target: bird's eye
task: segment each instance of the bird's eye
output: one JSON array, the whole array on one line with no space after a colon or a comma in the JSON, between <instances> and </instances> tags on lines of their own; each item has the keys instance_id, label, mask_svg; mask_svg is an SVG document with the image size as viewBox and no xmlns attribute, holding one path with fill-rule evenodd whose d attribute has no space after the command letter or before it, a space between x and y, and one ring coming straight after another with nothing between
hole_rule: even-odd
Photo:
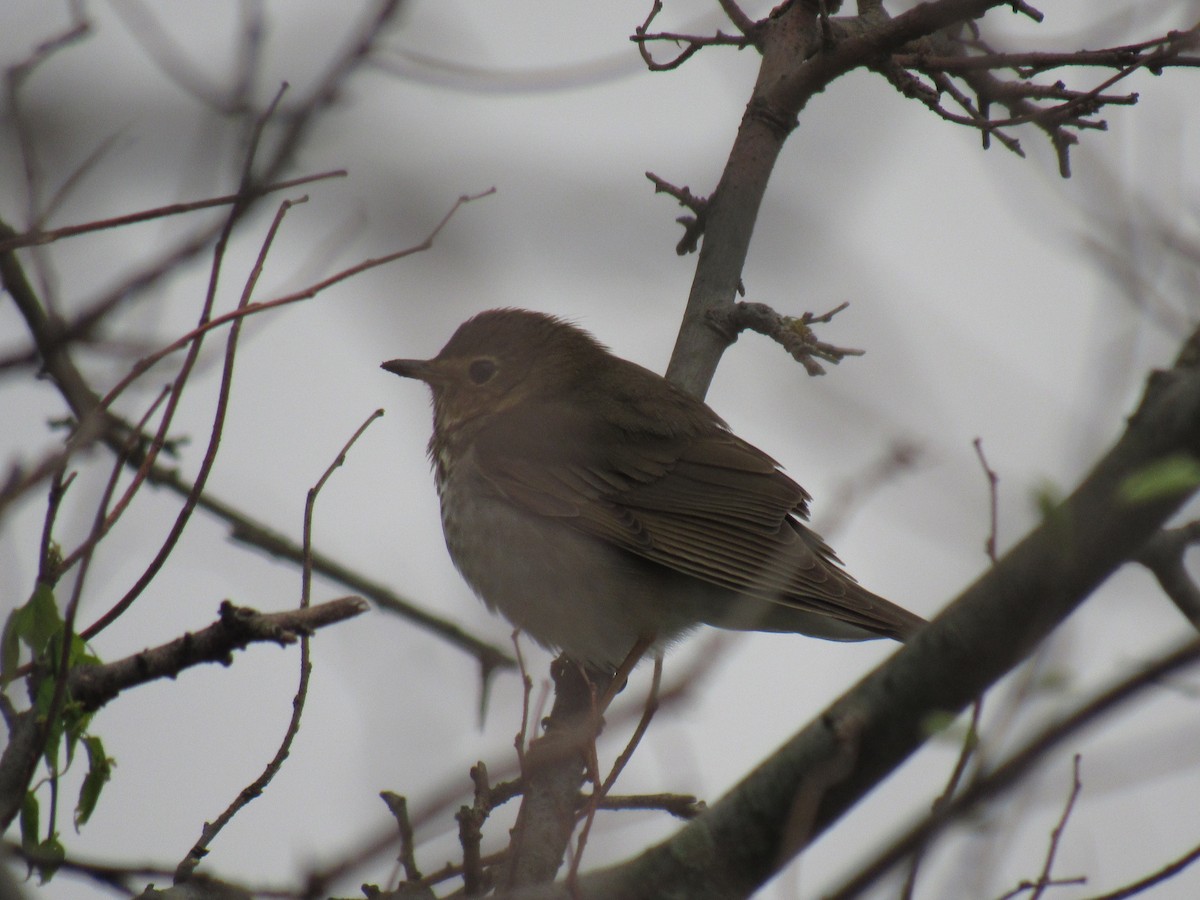
<instances>
[{"instance_id":1,"label":"bird's eye","mask_svg":"<svg viewBox=\"0 0 1200 900\"><path fill-rule=\"evenodd\" d=\"M473 383L477 385L482 385L491 379L494 375L497 369L496 363L489 359L477 359L471 363L468 370L468 374Z\"/></svg>"}]
</instances>

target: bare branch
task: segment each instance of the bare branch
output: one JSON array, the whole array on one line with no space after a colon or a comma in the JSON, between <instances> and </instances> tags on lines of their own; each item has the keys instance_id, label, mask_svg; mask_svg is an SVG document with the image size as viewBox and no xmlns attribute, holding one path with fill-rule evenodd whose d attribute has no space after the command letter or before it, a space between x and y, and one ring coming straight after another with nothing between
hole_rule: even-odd
<instances>
[{"instance_id":1,"label":"bare branch","mask_svg":"<svg viewBox=\"0 0 1200 900\"><path fill-rule=\"evenodd\" d=\"M676 246L676 253L681 256L696 251L704 231L707 199L692 194L687 186L681 188L673 185L651 172L645 172L646 177L655 185L656 193L666 193L675 198L680 205L692 210L695 216L682 216L675 220L684 227L684 234Z\"/></svg>"},{"instance_id":2,"label":"bare branch","mask_svg":"<svg viewBox=\"0 0 1200 900\"><path fill-rule=\"evenodd\" d=\"M826 374L818 359L837 365L845 356L861 356L865 351L839 347L818 340L809 325L816 323L828 323L838 313L849 306L846 302L820 315L805 313L799 317L784 316L764 303L736 302L728 313L713 312L710 317L715 327L728 336L731 343L742 330L751 330L769 337L781 346L813 376Z\"/></svg>"},{"instance_id":3,"label":"bare branch","mask_svg":"<svg viewBox=\"0 0 1200 900\"><path fill-rule=\"evenodd\" d=\"M986 149L988 137L995 134L1009 149L1023 156L1017 141L1000 130L1030 122L1045 131L1058 152L1062 176L1069 176L1068 148L1079 141L1074 131L1106 128L1105 122L1088 118L1106 106L1136 104L1137 94L1107 94L1103 91L1142 68L1157 72L1165 65L1200 66L1200 60L1181 55L1200 41L1200 34L1195 27L1185 32L1171 32L1155 40L1103 50L1038 54L997 54L980 41L968 42L942 34L915 43L915 53L899 52L877 66L900 91L919 100L945 120L981 129ZM1039 72L1068 65L1116 69L1114 74L1090 89L1070 89L1062 82L1040 83L1033 80ZM910 69L933 79L938 91L932 94L914 86ZM968 115L962 117L943 108L936 94L946 92ZM1008 118L990 118L985 111L995 103L1010 111ZM977 98L973 103L956 87L951 76L961 79ZM993 73L999 69L1011 69L1017 80L1003 80Z\"/></svg>"},{"instance_id":4,"label":"bare branch","mask_svg":"<svg viewBox=\"0 0 1200 900\"><path fill-rule=\"evenodd\" d=\"M0 517L6 508L36 486L62 469L70 458L96 441L103 435L106 424L102 415L94 413L80 422L62 449L46 453L37 461L27 464L14 463L0 488ZM44 552L39 558L46 559Z\"/></svg>"},{"instance_id":5,"label":"bare branch","mask_svg":"<svg viewBox=\"0 0 1200 900\"><path fill-rule=\"evenodd\" d=\"M236 606L229 601L221 602L219 621L199 632L187 634L168 643L101 666L77 667L68 678L69 695L86 709L98 709L129 688L163 678L174 678L187 668L204 663L231 664L233 652L257 642L269 642L284 646L295 643L300 636L366 612L370 607L361 597L349 596L323 603L306 610L289 610L273 613L261 613L253 609Z\"/></svg>"},{"instance_id":6,"label":"bare branch","mask_svg":"<svg viewBox=\"0 0 1200 900\"><path fill-rule=\"evenodd\" d=\"M755 44L756 27L743 12L731 2L723 4L735 25L743 32L743 36L727 35L720 31L710 36L681 34L668 32L650 33L647 29L663 8L661 0L654 0L651 10L642 25L636 27L630 40L636 44L644 62L650 71L669 71L679 67L701 49L708 46L734 46L741 49ZM685 45L684 49L669 61L662 63L655 61L647 45L651 42L665 42Z\"/></svg>"},{"instance_id":7,"label":"bare branch","mask_svg":"<svg viewBox=\"0 0 1200 900\"><path fill-rule=\"evenodd\" d=\"M389 791L382 791L380 795L397 822L400 844L398 860L404 869L406 880L411 881L420 881L422 876L415 859L414 846L414 830L408 813L407 798Z\"/></svg>"},{"instance_id":8,"label":"bare branch","mask_svg":"<svg viewBox=\"0 0 1200 900\"><path fill-rule=\"evenodd\" d=\"M607 797L641 741L652 719L659 707L659 693L661 686L663 667L663 656L661 652L655 655L652 681L641 716L628 742L613 764L603 783L599 783L598 772L592 772L593 791L590 796L583 798L582 811L583 824L576 842L576 849L568 877L568 884L576 883L579 868L596 813ZM632 652L630 657L635 664L645 652L645 648L635 648L636 658ZM627 673L617 677L622 680L628 677ZM593 756L592 763L596 763L593 743ZM619 683L616 677L612 684Z\"/></svg>"},{"instance_id":9,"label":"bare branch","mask_svg":"<svg viewBox=\"0 0 1200 900\"><path fill-rule=\"evenodd\" d=\"M890 846L836 891L827 896L832 900L842 900L859 895L918 845L929 841L953 821L957 821L987 799L996 796L1027 773L1052 750L1120 705L1159 683L1168 676L1200 662L1200 641L1192 641L1168 653L1129 676L1121 679L1063 720L1049 727L1029 741L992 772L975 780L953 802L925 820Z\"/></svg>"},{"instance_id":10,"label":"bare branch","mask_svg":"<svg viewBox=\"0 0 1200 900\"><path fill-rule=\"evenodd\" d=\"M555 702L546 723L546 734L532 742L524 757L522 776L524 786L521 804L505 864L497 879L498 886L505 891L551 881L559 868L575 824L576 809L588 752L602 723L594 712L594 686L581 668L564 657L559 657L552 666L555 689Z\"/></svg>"},{"instance_id":11,"label":"bare branch","mask_svg":"<svg viewBox=\"0 0 1200 900\"><path fill-rule=\"evenodd\" d=\"M943 791L934 801L930 810L936 814L950 803L962 780L979 744L979 724L982 711L983 701L981 697L973 703L968 727L963 739L959 754ZM926 842L920 842L912 852L904 884L900 894L901 900L911 900L914 894L918 874L927 846Z\"/></svg>"},{"instance_id":12,"label":"bare branch","mask_svg":"<svg viewBox=\"0 0 1200 900\"><path fill-rule=\"evenodd\" d=\"M734 0L718 0L719 5L733 24L745 35L753 40L757 40L757 35L760 30L759 24L748 16L737 4Z\"/></svg>"},{"instance_id":13,"label":"bare branch","mask_svg":"<svg viewBox=\"0 0 1200 900\"><path fill-rule=\"evenodd\" d=\"M463 853L462 871L464 884L464 895L477 896L483 893L485 888L484 873L480 849L482 840L482 827L493 807L486 766L481 761L469 771L475 787L473 804L462 806L455 815L459 825L459 838Z\"/></svg>"},{"instance_id":14,"label":"bare branch","mask_svg":"<svg viewBox=\"0 0 1200 900\"><path fill-rule=\"evenodd\" d=\"M227 410L241 323L238 319L227 336L222 373L208 442L192 489L186 497L159 549L135 582L113 606L82 633L86 639L94 636L122 615L141 595L157 575L171 554L189 521L215 462ZM199 355L202 340L201 336L189 344L179 371L175 377L159 427L139 463L129 495L141 485L165 443L167 432ZM202 324L211 317L227 246L235 227L248 208L245 203L235 203L230 209L213 251L207 290L199 318ZM263 243L255 266L248 277L238 305L243 308L248 304L266 255L290 204L286 200L280 207ZM273 103L258 121L243 160L242 188L249 184L255 157L263 131L275 107ZM279 102L283 89L274 100ZM109 402L101 401L106 408Z\"/></svg>"},{"instance_id":15,"label":"bare branch","mask_svg":"<svg viewBox=\"0 0 1200 900\"><path fill-rule=\"evenodd\" d=\"M666 812L679 819L690 820L702 814L707 807L703 801L691 795L663 794L635 795L623 795L609 794L599 800L597 805L599 810L658 810Z\"/></svg>"},{"instance_id":16,"label":"bare branch","mask_svg":"<svg viewBox=\"0 0 1200 900\"><path fill-rule=\"evenodd\" d=\"M46 312L27 280L14 252L0 253L0 282L13 298L37 346L42 364L50 374L80 423L72 440L76 446L85 446L84 437L102 434L106 442L119 449L130 428L108 413L72 361L61 338L62 326ZM492 672L514 666L509 654L466 633L461 628L410 603L385 586L374 582L320 553L313 552L314 570L372 599L378 605L429 629L478 658L485 686ZM359 271L414 253L431 243L459 207L472 199L490 194L491 190L478 195L460 198L420 244L376 260L367 260L304 290L260 304L247 304L243 309L200 326L181 341L172 342L156 359L187 345L186 341L223 324L235 322L257 311L303 299ZM196 505L232 525L232 538L300 564L304 558L300 546L225 502L206 493L199 495ZM148 469L146 477L153 484L168 487L185 498L194 495L196 484L181 478L178 473L155 463ZM0 239L16 233L0 221ZM93 633L90 628L83 631L85 639Z\"/></svg>"},{"instance_id":17,"label":"bare branch","mask_svg":"<svg viewBox=\"0 0 1200 900\"><path fill-rule=\"evenodd\" d=\"M170 880L171 869L150 864L130 865L115 865L109 862L102 862L71 857L46 859L15 842L7 841L0 845L5 853L30 865L49 864L130 896L136 895L137 890L132 884L147 878Z\"/></svg>"},{"instance_id":18,"label":"bare branch","mask_svg":"<svg viewBox=\"0 0 1200 900\"><path fill-rule=\"evenodd\" d=\"M1152 887L1156 886L1177 875L1189 867L1200 859L1200 846L1196 846L1180 857L1147 876L1114 891L1092 897L1090 900L1123 900L1143 893Z\"/></svg>"},{"instance_id":19,"label":"bare branch","mask_svg":"<svg viewBox=\"0 0 1200 900\"><path fill-rule=\"evenodd\" d=\"M245 807L262 793L278 773L290 753L291 747L298 732L311 676L311 664L308 635L302 632L299 637L301 647L299 683L292 702L292 712L282 740L274 755L257 778L243 789L216 819L204 823L200 837L177 866L174 875L174 883L179 884L193 879L196 868L208 852L208 847L226 825ZM310 609L312 564L311 549L311 534L315 502L320 491L336 469L342 465L351 447L364 432L384 412L377 410L356 430L307 495L304 516L305 563L303 568L300 612ZM245 296L248 298L258 267L247 286ZM260 253L260 268L263 257Z\"/></svg>"},{"instance_id":20,"label":"bare branch","mask_svg":"<svg viewBox=\"0 0 1200 900\"><path fill-rule=\"evenodd\" d=\"M58 52L87 37L91 32L91 24L84 11L82 1L74 0L68 4L71 20L70 24L59 33L38 43L25 59L7 68L5 72L5 86L10 114L20 151L26 189L26 213L30 221L40 220L39 198L42 184L41 172L31 133L23 109L21 88L36 69Z\"/></svg>"},{"instance_id":21,"label":"bare branch","mask_svg":"<svg viewBox=\"0 0 1200 900\"><path fill-rule=\"evenodd\" d=\"M496 671L514 668L514 659L502 650L470 634L457 625L431 613L398 594L388 586L368 577L314 549L312 557L314 571L368 598L382 609L405 619L436 634L477 658L485 685ZM289 538L211 494L206 492L198 502L199 507L229 524L232 540L265 552L270 555L302 565L304 557L303 547ZM161 466L155 466L149 473L150 482L184 495L190 490L190 483L175 471Z\"/></svg>"},{"instance_id":22,"label":"bare branch","mask_svg":"<svg viewBox=\"0 0 1200 900\"><path fill-rule=\"evenodd\" d=\"M250 10L256 9L257 4L243 4L245 19L239 34L240 51L235 55L237 63L230 88L226 91L208 79L198 67L188 64L184 48L174 42L144 4L130 2L116 5L113 10L122 20L132 37L139 43L159 70L185 92L205 103L221 114L235 115L253 112L248 102L251 74L257 70L262 42L261 24Z\"/></svg>"},{"instance_id":23,"label":"bare branch","mask_svg":"<svg viewBox=\"0 0 1200 900\"><path fill-rule=\"evenodd\" d=\"M985 475L988 486L989 510L989 529L984 545L985 552L991 562L995 564L997 560L998 504L998 488L999 478L995 471L991 468L984 453L981 438L977 437L972 441L976 454Z\"/></svg>"},{"instance_id":24,"label":"bare branch","mask_svg":"<svg viewBox=\"0 0 1200 900\"><path fill-rule=\"evenodd\" d=\"M1082 788L1080 776L1081 755L1077 753L1073 755L1072 770L1072 785L1059 820L1052 831L1042 871L1033 886L1030 900L1039 900L1048 886L1065 883L1052 878L1053 864L1066 826Z\"/></svg>"},{"instance_id":25,"label":"bare branch","mask_svg":"<svg viewBox=\"0 0 1200 900\"><path fill-rule=\"evenodd\" d=\"M1181 527L1159 531L1147 541L1135 559L1152 572L1167 595L1196 628L1200 630L1200 588L1188 572L1184 563L1185 553L1192 546L1200 543L1200 521L1194 521Z\"/></svg>"},{"instance_id":26,"label":"bare branch","mask_svg":"<svg viewBox=\"0 0 1200 900\"><path fill-rule=\"evenodd\" d=\"M0 253L28 246L40 246L62 239L210 208L248 202L282 190L330 179L346 177L347 171L338 169L260 186L251 186L248 190L202 200L167 205L124 215L47 230L36 230L0 240Z\"/></svg>"}]
</instances>

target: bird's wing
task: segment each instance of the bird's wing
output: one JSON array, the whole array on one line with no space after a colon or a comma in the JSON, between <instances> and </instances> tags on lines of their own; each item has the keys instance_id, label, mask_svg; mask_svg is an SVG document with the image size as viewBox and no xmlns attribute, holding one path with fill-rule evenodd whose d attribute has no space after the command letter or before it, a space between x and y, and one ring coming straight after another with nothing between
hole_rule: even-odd
<instances>
[{"instance_id":1,"label":"bird's wing","mask_svg":"<svg viewBox=\"0 0 1200 900\"><path fill-rule=\"evenodd\" d=\"M797 519L807 515L808 494L766 454L717 425L680 432L668 428L633 431L563 408L510 410L503 430L486 428L476 436L475 455L482 474L507 499L530 513L560 519L564 524L647 559L733 591L823 614L890 637L909 634L922 620L860 587L843 569L825 542Z\"/></svg>"}]
</instances>

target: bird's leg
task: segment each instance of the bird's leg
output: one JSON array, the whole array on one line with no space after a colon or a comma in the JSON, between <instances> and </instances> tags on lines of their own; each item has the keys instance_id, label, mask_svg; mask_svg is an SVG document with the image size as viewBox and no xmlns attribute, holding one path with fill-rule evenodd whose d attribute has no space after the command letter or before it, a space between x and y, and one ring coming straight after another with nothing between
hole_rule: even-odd
<instances>
[{"instance_id":1,"label":"bird's leg","mask_svg":"<svg viewBox=\"0 0 1200 900\"><path fill-rule=\"evenodd\" d=\"M651 689L640 721L627 745L614 764L607 778L601 781L596 741L600 728L593 733L591 743L585 755L587 777L593 786L582 813L584 823L579 834L567 878L568 887L573 891L583 853L599 805L610 791L621 771L628 762L646 730L658 704L658 693L661 682L663 658L661 651L655 655L655 666ZM624 688L629 674L653 644L655 639L649 635L638 640L617 671L609 685L600 707L594 714L599 725L603 724L602 715L619 691Z\"/></svg>"},{"instance_id":2,"label":"bird's leg","mask_svg":"<svg viewBox=\"0 0 1200 900\"><path fill-rule=\"evenodd\" d=\"M656 639L654 635L643 635L635 643L623 661L617 669L607 687L598 708L601 715L605 712L617 694L626 686L629 675L654 643Z\"/></svg>"}]
</instances>

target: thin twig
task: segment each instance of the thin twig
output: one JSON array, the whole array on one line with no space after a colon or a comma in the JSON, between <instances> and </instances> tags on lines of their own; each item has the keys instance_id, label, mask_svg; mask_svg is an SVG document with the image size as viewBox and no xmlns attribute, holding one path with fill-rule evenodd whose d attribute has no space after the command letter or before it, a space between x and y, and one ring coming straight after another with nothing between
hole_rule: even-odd
<instances>
[{"instance_id":1,"label":"thin twig","mask_svg":"<svg viewBox=\"0 0 1200 900\"><path fill-rule=\"evenodd\" d=\"M88 447L102 437L107 423L103 414L98 410L78 421L70 436L62 448L48 452L40 460L28 467L14 465L0 490L0 517L8 506L46 479L51 478L62 471L70 459L81 450ZM43 549L38 558L44 562L47 558Z\"/></svg>"},{"instance_id":2,"label":"thin twig","mask_svg":"<svg viewBox=\"0 0 1200 900\"><path fill-rule=\"evenodd\" d=\"M982 698L973 703L968 728L963 740L954 768L941 795L936 798L931 806L931 811L936 814L948 805L953 797L979 744L979 724L983 703ZM914 895L917 876L928 845L921 842L912 853L905 881L900 894L901 900L910 900Z\"/></svg>"},{"instance_id":3,"label":"thin twig","mask_svg":"<svg viewBox=\"0 0 1200 900\"><path fill-rule=\"evenodd\" d=\"M365 260L298 291L271 300L244 304L227 313L204 321L199 325L154 353L138 361L125 376L112 387L101 401L107 407L134 381L165 357L192 345L206 333L231 323L236 324L246 317L274 308L313 298L326 289L362 272L429 249L436 237L459 208L467 203L495 193L495 187L477 194L460 196L451 208L423 241L382 257Z\"/></svg>"},{"instance_id":4,"label":"thin twig","mask_svg":"<svg viewBox=\"0 0 1200 900\"><path fill-rule=\"evenodd\" d=\"M1200 859L1200 844L1176 859L1149 875L1114 891L1090 898L1090 900L1123 900L1145 892L1150 888L1158 885L1182 872Z\"/></svg>"},{"instance_id":5,"label":"thin twig","mask_svg":"<svg viewBox=\"0 0 1200 900\"><path fill-rule=\"evenodd\" d=\"M307 880L307 891L312 894L321 894L324 886L348 877L395 845L395 829L388 828L362 843L352 851L312 872ZM711 636L686 669L676 672L670 683L660 692L660 707L681 703L699 687L721 657L721 649L728 639L719 633ZM452 783L433 795L413 817L414 826L419 828L438 819L462 799L461 782L456 778ZM524 787L523 780L493 784L492 798L495 805L517 796ZM615 717L610 715L615 722L624 722L644 713L644 705L639 703ZM541 722L545 691L534 707L531 722ZM482 863L485 868L508 857L508 853L500 853L490 857L484 857ZM507 769L498 769L502 774L518 772L510 763ZM425 877L425 883L434 883L437 874ZM449 867L445 870L458 874L461 870L457 867Z\"/></svg>"},{"instance_id":6,"label":"thin twig","mask_svg":"<svg viewBox=\"0 0 1200 900\"><path fill-rule=\"evenodd\" d=\"M54 728L61 727L60 716L70 694L68 687L72 670L71 659L75 646L75 622L83 589L97 544L101 537L106 515L127 455L134 449L132 439L118 454L97 505L90 535L82 544L86 548L65 609L57 663L52 662L54 678L53 691L48 709L38 715L41 722L34 758L45 757L48 766L51 797L47 836L56 832L55 819L57 814L59 777L58 751L47 752ZM64 570L63 564L46 559L42 564L42 572L49 572L49 579L42 583L49 586L56 583ZM165 390L151 405L142 418L143 426L166 396ZM33 659L31 666L39 662Z\"/></svg>"},{"instance_id":7,"label":"thin twig","mask_svg":"<svg viewBox=\"0 0 1200 900\"><path fill-rule=\"evenodd\" d=\"M319 551L312 550L314 571L369 599L380 608L415 623L475 657L479 665L482 681L486 684L495 672L513 668L515 660L502 650L472 635L453 623L434 615L402 597L385 584L369 578ZM304 555L302 546L207 491L198 502L198 506L230 525L230 539L302 566ZM151 482L185 496L191 491L191 484L174 470L156 465L148 475Z\"/></svg>"},{"instance_id":8,"label":"thin twig","mask_svg":"<svg viewBox=\"0 0 1200 900\"><path fill-rule=\"evenodd\" d=\"M1188 549L1200 542L1200 519L1176 528L1162 530L1152 537L1138 553L1136 560L1152 572L1165 593L1196 628L1200 629L1200 589L1185 566L1185 555Z\"/></svg>"},{"instance_id":9,"label":"thin twig","mask_svg":"<svg viewBox=\"0 0 1200 900\"><path fill-rule=\"evenodd\" d=\"M584 800L582 816L584 822L576 841L576 847L567 876L568 885L576 885L578 872L599 805L603 801L630 760L646 731L658 707L658 696L661 685L663 666L663 656L660 652L655 654L654 668L650 689L637 725L627 744L615 761L607 777L601 783L599 778L595 734L589 745L588 764L589 774L593 789L591 795ZM613 686L622 684L653 642L648 638L638 642L623 663L609 687L609 691L613 691ZM612 697L606 692L607 702L602 706L601 713L611 704Z\"/></svg>"},{"instance_id":10,"label":"thin twig","mask_svg":"<svg viewBox=\"0 0 1200 900\"><path fill-rule=\"evenodd\" d=\"M653 673L651 683L641 716L626 746L617 758L599 791L599 799L603 799L610 791L621 773L627 765L648 728L650 722L659 708L659 693L661 686L663 670L663 654L660 652L655 655Z\"/></svg>"},{"instance_id":11,"label":"thin twig","mask_svg":"<svg viewBox=\"0 0 1200 900\"><path fill-rule=\"evenodd\" d=\"M656 193L665 193L675 198L681 206L691 210L694 215L677 217L676 222L684 227L684 233L675 247L677 255L683 256L698 249L700 240L704 233L708 203L708 199L694 195L687 186L677 187L652 172L647 171L645 175L655 186Z\"/></svg>"},{"instance_id":12,"label":"thin twig","mask_svg":"<svg viewBox=\"0 0 1200 900\"><path fill-rule=\"evenodd\" d=\"M39 206L42 184L42 174L34 144L33 131L24 113L21 89L37 68L46 62L55 54L88 36L91 32L91 26L80 0L74 0L68 4L71 21L62 31L39 43L24 59L5 70L5 85L8 103L8 116L13 123L24 174L26 214L30 222L40 221L43 214Z\"/></svg>"},{"instance_id":13,"label":"thin twig","mask_svg":"<svg viewBox=\"0 0 1200 900\"><path fill-rule=\"evenodd\" d=\"M993 565L997 562L998 504L998 487L999 477L989 464L983 450L981 437L977 437L972 441L978 459L987 479L989 503L989 529L984 545L985 552Z\"/></svg>"},{"instance_id":14,"label":"thin twig","mask_svg":"<svg viewBox=\"0 0 1200 900\"><path fill-rule=\"evenodd\" d=\"M474 788L472 805L463 805L455 816L459 826L459 838L463 853L462 873L464 884L463 892L467 896L478 896L485 891L485 882L481 851L482 827L491 811L492 803L486 765L481 761L471 768L470 773Z\"/></svg>"},{"instance_id":15,"label":"thin twig","mask_svg":"<svg viewBox=\"0 0 1200 900\"><path fill-rule=\"evenodd\" d=\"M425 239L419 244L378 259L364 261L300 292L260 304L249 303L250 291L282 217L291 204L286 201L281 207L260 252L259 261L237 308L228 314L212 319L207 312L211 306L214 281L210 281L210 292L200 324L186 335L135 365L129 374L110 390L100 403L106 407L131 383L161 358L184 347L189 348L172 397L177 398L182 384L195 360L203 335L214 328L232 322L213 433L200 472L188 493L175 524L155 559L143 575L118 603L82 633L88 639L105 628L128 608L158 570L197 503L209 470L215 458L219 429L228 400L229 383L232 373L232 357L241 323L245 316L269 308L309 298L329 286L367 269L429 248L436 237L461 205L495 192L494 188L480 194L460 197ZM139 476L148 475L174 406L170 406L139 470ZM231 212L230 227L242 207L239 203ZM218 242L215 261L222 257L224 240Z\"/></svg>"},{"instance_id":16,"label":"thin twig","mask_svg":"<svg viewBox=\"0 0 1200 900\"><path fill-rule=\"evenodd\" d=\"M512 633L512 639L518 672L521 678L522 686L522 707L520 727L514 741L519 771L525 771L525 755L530 738L529 730L530 720L530 700L533 682L526 668L524 659L520 644L520 629L514 629Z\"/></svg>"},{"instance_id":17,"label":"thin twig","mask_svg":"<svg viewBox=\"0 0 1200 900\"><path fill-rule=\"evenodd\" d=\"M397 858L404 870L406 881L419 881L423 877L416 863L414 847L414 829L408 813L407 798L389 791L382 791L380 795L397 822L400 846Z\"/></svg>"},{"instance_id":18,"label":"thin twig","mask_svg":"<svg viewBox=\"0 0 1200 900\"><path fill-rule=\"evenodd\" d=\"M1073 755L1072 786L1059 820L1052 831L1042 871L1034 885L1030 900L1038 900L1052 882L1052 867L1066 826L1082 788L1080 773L1081 755L1077 753Z\"/></svg>"},{"instance_id":19,"label":"thin twig","mask_svg":"<svg viewBox=\"0 0 1200 900\"><path fill-rule=\"evenodd\" d=\"M805 313L798 317L782 315L766 304L740 301L720 313L714 311L709 317L710 322L732 342L744 330L754 331L770 338L781 346L813 376L826 374L818 359L836 364L846 357L863 355L863 350L838 347L818 340L809 325L817 323L828 323L835 315L848 307L849 303L843 303L822 314Z\"/></svg>"},{"instance_id":20,"label":"thin twig","mask_svg":"<svg viewBox=\"0 0 1200 900\"><path fill-rule=\"evenodd\" d=\"M299 637L300 645L300 671L298 687L292 702L292 712L284 735L273 757L257 778L246 787L212 823L206 822L200 837L176 869L174 883L184 883L192 878L196 867L207 853L209 845L234 816L262 793L278 773L290 753L290 749L298 732L311 676L311 665L308 634L302 632ZM310 607L311 573L311 532L316 499L333 472L343 464L350 449L362 434L383 412L377 409L356 430L307 495L304 516L304 544L306 551L306 562L303 572L300 611L307 611Z\"/></svg>"},{"instance_id":21,"label":"thin twig","mask_svg":"<svg viewBox=\"0 0 1200 900\"><path fill-rule=\"evenodd\" d=\"M0 253L28 246L40 246L62 239L210 208L248 202L283 190L329 179L347 177L346 170L338 169L259 186L250 186L245 191L202 200L170 204L129 214L46 230L37 230L0 240Z\"/></svg>"},{"instance_id":22,"label":"thin twig","mask_svg":"<svg viewBox=\"0 0 1200 900\"><path fill-rule=\"evenodd\" d=\"M597 805L598 809L609 811L632 810L644 811L648 810L663 811L677 818L687 821L702 814L707 807L705 802L691 795L667 794L625 795L609 794L599 800Z\"/></svg>"},{"instance_id":23,"label":"thin twig","mask_svg":"<svg viewBox=\"0 0 1200 900\"><path fill-rule=\"evenodd\" d=\"M231 328L226 341L223 369L207 447L192 487L159 549L137 580L113 606L82 633L85 639L93 637L122 615L136 600L156 576L174 549L196 506L215 461L229 400L233 370L241 324L240 318ZM198 336L190 345L174 382L163 417L128 491L127 497L144 481L164 444L167 432L200 352L202 336ZM246 208L243 203L235 203L231 208L214 251L207 291L200 318L202 323L208 320L215 302L217 285L227 245L233 230ZM248 278L238 305L241 309L247 305L268 251L281 222L291 204L286 200L280 206L260 250L257 261ZM255 139L251 141L244 164L247 179L262 131L274 104L258 123Z\"/></svg>"},{"instance_id":24,"label":"thin twig","mask_svg":"<svg viewBox=\"0 0 1200 900\"><path fill-rule=\"evenodd\" d=\"M761 29L760 24L751 18L732 0L717 0L720 6L732 23L747 37L754 41L758 40L758 34Z\"/></svg>"}]
</instances>

